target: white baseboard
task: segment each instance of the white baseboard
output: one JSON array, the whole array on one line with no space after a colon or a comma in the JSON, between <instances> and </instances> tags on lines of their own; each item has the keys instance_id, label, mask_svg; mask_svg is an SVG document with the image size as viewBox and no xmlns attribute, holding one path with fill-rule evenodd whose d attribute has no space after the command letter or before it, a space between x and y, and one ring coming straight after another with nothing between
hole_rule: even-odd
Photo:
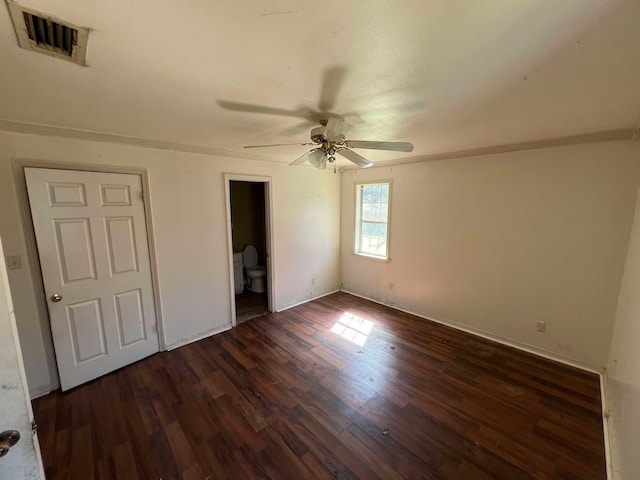
<instances>
[{"instance_id":1,"label":"white baseboard","mask_svg":"<svg viewBox=\"0 0 640 480\"><path fill-rule=\"evenodd\" d=\"M208 331L202 334L165 346L165 350L169 351L180 347L226 331L234 328L231 323L220 328ZM276 307L276 312L280 312L308 302L340 291L338 288L330 291L321 293L302 301L280 307Z\"/></svg>"},{"instance_id":2,"label":"white baseboard","mask_svg":"<svg viewBox=\"0 0 640 480\"><path fill-rule=\"evenodd\" d=\"M208 331L196 336L165 346L165 351L169 351L183 346L203 339L223 332L231 329L233 325L229 324L223 326L219 328Z\"/></svg>"},{"instance_id":3,"label":"white baseboard","mask_svg":"<svg viewBox=\"0 0 640 480\"><path fill-rule=\"evenodd\" d=\"M276 308L276 312L281 312L299 305L301 305L309 302L340 291L340 289L335 289L330 291L318 294L319 295L312 296L304 300L290 304L282 306Z\"/></svg>"},{"instance_id":4,"label":"white baseboard","mask_svg":"<svg viewBox=\"0 0 640 480\"><path fill-rule=\"evenodd\" d=\"M370 297L342 288L341 291L394 309L400 311L462 331L477 336L535 355L569 366L600 375L602 373L602 369L596 366L576 361L549 351L544 350L537 347L492 334L492 333L477 329L452 321L444 320L425 316L424 314L400 307L397 305L387 303L379 299Z\"/></svg>"}]
</instances>

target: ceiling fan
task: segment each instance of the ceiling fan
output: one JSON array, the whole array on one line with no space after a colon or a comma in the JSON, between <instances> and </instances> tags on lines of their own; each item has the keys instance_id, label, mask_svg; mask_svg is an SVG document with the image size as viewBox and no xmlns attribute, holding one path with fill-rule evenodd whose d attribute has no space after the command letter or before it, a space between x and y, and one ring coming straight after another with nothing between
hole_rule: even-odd
<instances>
[{"instance_id":1,"label":"ceiling fan","mask_svg":"<svg viewBox=\"0 0 640 480\"><path fill-rule=\"evenodd\" d=\"M312 129L310 135L312 143L273 144L269 145L250 145L243 148L257 148L292 145L316 145L317 147L311 150L289 164L293 166L299 165L307 161L317 169L326 169L327 163L335 165L335 155L338 154L346 158L358 166L364 168L372 166L372 162L351 149L356 148L406 152L410 152L414 149L411 143L403 142L347 140L344 136L351 126L334 118L320 120L321 126Z\"/></svg>"},{"instance_id":2,"label":"ceiling fan","mask_svg":"<svg viewBox=\"0 0 640 480\"><path fill-rule=\"evenodd\" d=\"M343 156L362 168L372 166L372 162L350 149L357 148L410 152L414 149L412 144L403 142L387 142L346 140L345 135L351 126L343 121L348 118L357 123L361 122L360 116L354 112L339 114L332 111L335 106L339 92L347 74L346 67L337 65L327 68L323 74L318 103L315 108L305 106L294 109L287 109L222 100L217 101L218 105L224 109L239 112L265 114L298 118L305 121L287 130L287 134L299 133L300 128L306 128L319 122L321 126L317 126L311 130L311 139L313 143L302 143L246 146L243 148L256 148L291 145L313 145L317 147L293 161L290 165L298 165L308 161L317 168L325 170L327 163L333 164L335 170L335 153Z\"/></svg>"}]
</instances>

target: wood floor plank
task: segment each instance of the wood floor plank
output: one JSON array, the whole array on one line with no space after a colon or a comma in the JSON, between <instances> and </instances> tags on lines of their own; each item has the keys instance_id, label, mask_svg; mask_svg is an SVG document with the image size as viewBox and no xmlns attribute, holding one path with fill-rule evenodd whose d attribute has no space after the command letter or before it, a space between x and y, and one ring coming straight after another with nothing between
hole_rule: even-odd
<instances>
[{"instance_id":1,"label":"wood floor plank","mask_svg":"<svg viewBox=\"0 0 640 480\"><path fill-rule=\"evenodd\" d=\"M232 330L168 352L162 352L65 393L54 392L33 402L46 472L48 480L169 479L377 479L602 479L606 478L599 384L598 376L545 359L343 293L336 293L288 310L251 319Z\"/></svg>"}]
</instances>

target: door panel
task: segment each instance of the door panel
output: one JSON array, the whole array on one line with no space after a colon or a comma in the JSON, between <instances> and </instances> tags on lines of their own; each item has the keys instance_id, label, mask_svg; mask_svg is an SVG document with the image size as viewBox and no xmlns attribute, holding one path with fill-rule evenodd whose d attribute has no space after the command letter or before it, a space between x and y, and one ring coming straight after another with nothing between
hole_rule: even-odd
<instances>
[{"instance_id":1,"label":"door panel","mask_svg":"<svg viewBox=\"0 0 640 480\"><path fill-rule=\"evenodd\" d=\"M146 339L146 332L143 312L142 307L142 296L140 288L127 292L120 293L115 295L116 307L116 313L120 335L120 346L125 347Z\"/></svg>"},{"instance_id":2,"label":"door panel","mask_svg":"<svg viewBox=\"0 0 640 480\"><path fill-rule=\"evenodd\" d=\"M96 279L95 266L95 259L93 251L89 222L89 218L80 218L78 219L54 219L55 238L61 275L63 284L68 284L77 281Z\"/></svg>"},{"instance_id":3,"label":"door panel","mask_svg":"<svg viewBox=\"0 0 640 480\"><path fill-rule=\"evenodd\" d=\"M130 189L128 185L110 185L100 184L102 204L104 206L131 206L131 200Z\"/></svg>"},{"instance_id":4,"label":"door panel","mask_svg":"<svg viewBox=\"0 0 640 480\"><path fill-rule=\"evenodd\" d=\"M105 219L107 241L111 270L112 275L134 271L138 271L138 263L136 254L133 221L133 217L113 217Z\"/></svg>"},{"instance_id":5,"label":"door panel","mask_svg":"<svg viewBox=\"0 0 640 480\"><path fill-rule=\"evenodd\" d=\"M74 351L75 363L77 364L100 357L108 353L106 344L102 310L99 299L93 299L91 300L67 306L66 313L67 313L68 329L71 336L71 343Z\"/></svg>"},{"instance_id":6,"label":"door panel","mask_svg":"<svg viewBox=\"0 0 640 480\"><path fill-rule=\"evenodd\" d=\"M82 183L74 183L48 182L49 200L49 205L53 207L84 206L86 206L86 196L84 186Z\"/></svg>"},{"instance_id":7,"label":"door panel","mask_svg":"<svg viewBox=\"0 0 640 480\"><path fill-rule=\"evenodd\" d=\"M62 389L66 390L159 351L152 289L141 179L136 175L30 168L24 168L41 266ZM56 303L50 298L57 293L63 298Z\"/></svg>"}]
</instances>

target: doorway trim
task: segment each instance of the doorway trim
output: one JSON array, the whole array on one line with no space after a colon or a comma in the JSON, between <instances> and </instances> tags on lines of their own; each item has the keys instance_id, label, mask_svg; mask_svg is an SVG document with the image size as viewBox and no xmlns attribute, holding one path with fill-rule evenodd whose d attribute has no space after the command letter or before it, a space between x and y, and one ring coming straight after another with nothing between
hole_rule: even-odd
<instances>
[{"instance_id":1,"label":"doorway trim","mask_svg":"<svg viewBox=\"0 0 640 480\"><path fill-rule=\"evenodd\" d=\"M121 174L137 175L141 177L145 220L151 273L151 280L159 347L160 351L166 351L165 334L165 328L161 308L156 249L151 210L149 176L146 168L40 160L12 158L11 162L16 190L17 201L23 228L27 259L32 280L33 289L37 302L38 319L43 333L43 344L48 360L54 360L48 363L49 375L51 380L50 391L56 390L60 386L47 305L33 222L30 209L25 176L25 167ZM50 392L31 392L34 398Z\"/></svg>"},{"instance_id":2,"label":"doorway trim","mask_svg":"<svg viewBox=\"0 0 640 480\"><path fill-rule=\"evenodd\" d=\"M266 245L267 289L268 309L269 313L275 311L274 301L276 294L276 277L273 266L275 263L274 256L275 246L273 212L273 178L268 176L224 173L224 179L227 226L228 257L231 315L231 320L232 328L237 326L234 278L233 255L233 245L231 215L231 205L230 182L235 181L254 182L263 184L265 193L265 213Z\"/></svg>"}]
</instances>

